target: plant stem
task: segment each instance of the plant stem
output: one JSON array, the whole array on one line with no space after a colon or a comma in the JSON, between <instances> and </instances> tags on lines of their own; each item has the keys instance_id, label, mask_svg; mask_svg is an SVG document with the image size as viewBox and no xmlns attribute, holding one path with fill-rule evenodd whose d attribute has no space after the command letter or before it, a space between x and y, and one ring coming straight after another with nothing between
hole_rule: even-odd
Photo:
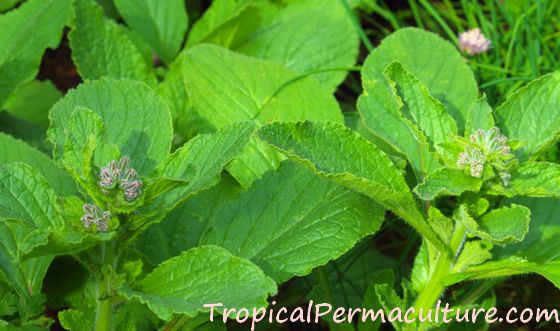
<instances>
[{"instance_id":1,"label":"plant stem","mask_svg":"<svg viewBox=\"0 0 560 331\"><path fill-rule=\"evenodd\" d=\"M316 273L318 282L320 287L324 293L326 301L331 304L334 304L334 302L328 277L326 272L324 266L323 266L316 268Z\"/></svg>"},{"instance_id":2,"label":"plant stem","mask_svg":"<svg viewBox=\"0 0 560 331\"><path fill-rule=\"evenodd\" d=\"M96 292L97 300L97 305L95 313L95 331L101 331L110 330L113 301L111 293L111 280L106 277L102 271L100 274L101 279L98 280ZM117 258L117 254L115 254L116 246L116 241L110 241L108 242L104 242L101 247L100 271L106 266L111 266L112 268L116 268Z\"/></svg>"},{"instance_id":3,"label":"plant stem","mask_svg":"<svg viewBox=\"0 0 560 331\"><path fill-rule=\"evenodd\" d=\"M462 244L465 238L466 228L461 223L457 222L450 242L450 249L454 252L454 256L450 258L444 254L440 253L436 265L424 286L417 299L414 306L417 315L419 313L421 308L424 312L433 307L445 290L444 279L450 272L454 262L462 247Z\"/></svg>"}]
</instances>

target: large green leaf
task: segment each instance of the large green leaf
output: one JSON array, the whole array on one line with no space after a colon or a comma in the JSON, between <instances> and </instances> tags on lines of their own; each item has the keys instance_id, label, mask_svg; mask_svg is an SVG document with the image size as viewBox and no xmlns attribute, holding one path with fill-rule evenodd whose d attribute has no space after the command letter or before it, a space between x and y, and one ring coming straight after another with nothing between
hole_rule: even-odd
<instances>
[{"instance_id":1,"label":"large green leaf","mask_svg":"<svg viewBox=\"0 0 560 331\"><path fill-rule=\"evenodd\" d=\"M143 228L149 224L159 222L165 215L179 204L197 193L218 183L221 171L231 160L238 156L251 138L254 131L254 124L250 122L242 122L225 127L212 134L200 135L192 139L185 145L163 160L153 174L155 178L181 181L185 184L174 188L162 194L155 192L150 197L148 184L145 193L150 202L141 210L141 214L132 221L134 228Z\"/></svg>"},{"instance_id":2,"label":"large green leaf","mask_svg":"<svg viewBox=\"0 0 560 331\"><path fill-rule=\"evenodd\" d=\"M346 76L345 68L354 65L358 53L359 43L358 35L343 5L337 0L313 0L292 2L284 6L271 6L267 1L247 1L215 1L199 20L194 25L188 43L189 48L200 42L216 44L246 54L280 63L293 70L302 73L313 73L313 77L320 81L329 92L333 92Z\"/></svg>"},{"instance_id":3,"label":"large green leaf","mask_svg":"<svg viewBox=\"0 0 560 331\"><path fill-rule=\"evenodd\" d=\"M358 101L358 108L365 124L375 136L408 159L419 182L427 174L441 166L434 151L434 144L444 142L449 134L456 131L455 124L447 115L439 102L430 96L425 86L413 76L404 70L400 64L394 63L387 67L380 79L368 80L372 76L370 68L364 65L362 72L364 92Z\"/></svg>"},{"instance_id":4,"label":"large green leaf","mask_svg":"<svg viewBox=\"0 0 560 331\"><path fill-rule=\"evenodd\" d=\"M333 69L333 71L316 73L311 76L323 84L328 91L333 92L344 79L346 73L343 69L354 65L358 54L359 44L358 34L340 1L336 0L309 0L305 1L294 2L276 13L269 19L261 23L256 30L234 49L242 53L264 59L276 61L297 72L305 73Z\"/></svg>"},{"instance_id":5,"label":"large green leaf","mask_svg":"<svg viewBox=\"0 0 560 331\"><path fill-rule=\"evenodd\" d=\"M480 265L468 268L462 272L451 274L447 279L447 283L450 284L470 279L480 279L509 276L530 273L538 273L553 283L556 287L560 288L560 243L558 239L560 232L560 226L556 223L560 217L560 200L550 198L520 198L512 201L529 207L531 211L531 224L530 229L523 241L494 250L494 260Z\"/></svg>"},{"instance_id":6,"label":"large green leaf","mask_svg":"<svg viewBox=\"0 0 560 331\"><path fill-rule=\"evenodd\" d=\"M357 241L379 229L384 217L384 209L368 198L324 178L317 176L313 171L289 161L284 161L277 171L268 172L247 191L241 193L238 199L226 203L210 222L211 228L202 242L213 244L229 249L234 255L249 259L262 268L264 272L279 284L294 276L302 276L308 273L314 268L338 257L355 245Z\"/></svg>"},{"instance_id":7,"label":"large green leaf","mask_svg":"<svg viewBox=\"0 0 560 331\"><path fill-rule=\"evenodd\" d=\"M54 48L58 45L62 35L63 29L71 15L71 0L30 0L23 4L19 8L1 16L0 21L0 66L0 108L13 91L22 84L32 80L37 75L42 56L46 48Z\"/></svg>"},{"instance_id":8,"label":"large green leaf","mask_svg":"<svg viewBox=\"0 0 560 331\"><path fill-rule=\"evenodd\" d=\"M362 71L362 77L365 95L360 102L372 102L368 94L374 95L375 89L379 89L388 84L384 79L383 72L388 64L397 61L409 72L419 79L428 89L433 96L441 101L457 123L460 133L464 128L468 113L474 106L478 96L477 85L471 70L454 45L442 39L435 34L415 28L403 28L385 38L378 47L371 52L365 61Z\"/></svg>"},{"instance_id":9,"label":"large green leaf","mask_svg":"<svg viewBox=\"0 0 560 331\"><path fill-rule=\"evenodd\" d=\"M260 124L275 121L284 121L305 119L328 120L342 122L342 117L335 99L323 90L318 82L310 78L298 78L297 74L276 63L252 58L229 51L223 48L211 45L199 45L187 51L186 68L187 74L186 85L191 105L208 123L217 128L236 122L251 120ZM265 171L277 167L281 159L271 148L255 140L248 146L248 150L227 169L247 188L253 180L261 176Z\"/></svg>"},{"instance_id":10,"label":"large green leaf","mask_svg":"<svg viewBox=\"0 0 560 331\"><path fill-rule=\"evenodd\" d=\"M522 160L526 160L533 155L537 154L557 142L560 136L560 72L555 72L539 78L531 82L525 87L520 89L513 94L501 105L495 111L497 123L504 133L508 138L521 144L521 148L515 152Z\"/></svg>"},{"instance_id":11,"label":"large green leaf","mask_svg":"<svg viewBox=\"0 0 560 331\"><path fill-rule=\"evenodd\" d=\"M391 210L404 219L439 249L448 253L447 247L429 225L420 211L404 179L402 172L396 168L389 158L374 145L355 132L339 124L330 122L307 122L292 123L273 123L265 126L257 132L259 137L289 156L304 163L318 174L366 195L372 198L384 207Z\"/></svg>"},{"instance_id":12,"label":"large green leaf","mask_svg":"<svg viewBox=\"0 0 560 331\"><path fill-rule=\"evenodd\" d=\"M22 162L32 166L35 170L46 178L50 186L60 195L71 195L76 192L74 183L68 174L58 168L53 161L46 155L25 143L6 134L0 132L0 149L3 153L0 153L0 164L8 164L18 162Z\"/></svg>"},{"instance_id":13,"label":"large green leaf","mask_svg":"<svg viewBox=\"0 0 560 331\"><path fill-rule=\"evenodd\" d=\"M69 35L70 45L72 49L72 57L80 75L84 79L96 79L106 76L117 78L128 78L143 81L152 85L156 83L155 75L123 28L104 16L103 9L92 0L74 0L74 7L75 18Z\"/></svg>"},{"instance_id":14,"label":"large green leaf","mask_svg":"<svg viewBox=\"0 0 560 331\"><path fill-rule=\"evenodd\" d=\"M183 0L161 0L157 1L141 0L116 0L115 5L127 24L144 38L161 58L165 63L170 63L176 55L180 49L186 32L188 21L185 5Z\"/></svg>"},{"instance_id":15,"label":"large green leaf","mask_svg":"<svg viewBox=\"0 0 560 331\"><path fill-rule=\"evenodd\" d=\"M51 126L48 133L48 137L55 146L55 155L60 158L64 150L64 142L66 138L64 129L77 107L87 108L99 115L104 125L104 140L108 143L114 144L119 148L122 155L130 156L134 168L143 176L148 175L153 168L169 154L172 137L172 127L171 118L167 105L147 86L143 83L129 80L118 80L105 78L97 81L90 81L80 85L77 89L70 92L53 107L50 113ZM97 164L97 166L105 166L105 164Z\"/></svg>"},{"instance_id":16,"label":"large green leaf","mask_svg":"<svg viewBox=\"0 0 560 331\"><path fill-rule=\"evenodd\" d=\"M514 170L511 175L511 179L508 186L498 185L494 185L489 193L509 196L507 197L518 196L545 197L560 197L560 165L555 163L541 162L526 162Z\"/></svg>"},{"instance_id":17,"label":"large green leaf","mask_svg":"<svg viewBox=\"0 0 560 331\"><path fill-rule=\"evenodd\" d=\"M136 298L149 306L151 310L163 320L170 320L174 314L183 314L193 318L198 312L210 311L202 305L212 303L222 303L225 307L238 309L244 307L263 307L267 305L266 298L270 295L276 293L276 286L273 280L265 276L262 270L249 261L232 255L227 250L214 246L201 246L190 250L161 264L143 279L135 284L132 290L126 287L121 289L121 293L130 298Z\"/></svg>"}]
</instances>

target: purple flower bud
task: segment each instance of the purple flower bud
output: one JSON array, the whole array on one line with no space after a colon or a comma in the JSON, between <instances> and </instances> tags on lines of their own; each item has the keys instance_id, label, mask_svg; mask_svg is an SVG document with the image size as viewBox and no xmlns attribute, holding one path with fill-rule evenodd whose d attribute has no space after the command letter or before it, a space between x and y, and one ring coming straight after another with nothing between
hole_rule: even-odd
<instances>
[{"instance_id":1,"label":"purple flower bud","mask_svg":"<svg viewBox=\"0 0 560 331\"><path fill-rule=\"evenodd\" d=\"M479 28L475 28L459 34L459 44L461 51L462 51L470 55L474 55L482 53L488 50L491 46L491 41L487 39L481 32Z\"/></svg>"},{"instance_id":2,"label":"purple flower bud","mask_svg":"<svg viewBox=\"0 0 560 331\"><path fill-rule=\"evenodd\" d=\"M124 193L126 200L130 202L134 200L139 196L141 192L142 182L138 180L136 180L131 182L125 190Z\"/></svg>"}]
</instances>

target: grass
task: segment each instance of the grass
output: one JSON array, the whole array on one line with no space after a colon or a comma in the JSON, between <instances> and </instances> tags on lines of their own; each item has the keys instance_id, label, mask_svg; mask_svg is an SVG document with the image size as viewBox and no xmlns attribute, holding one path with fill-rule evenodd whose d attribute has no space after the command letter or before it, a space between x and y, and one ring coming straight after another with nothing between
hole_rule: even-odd
<instances>
[{"instance_id":1,"label":"grass","mask_svg":"<svg viewBox=\"0 0 560 331\"><path fill-rule=\"evenodd\" d=\"M478 26L485 36L491 40L493 45L492 49L484 54L468 57L468 61L476 76L480 86L492 105L500 104L510 93L529 81L549 72L560 69L559 51L560 47L560 0L485 0L479 1L457 0L443 0L439 1L415 0L401 1L397 6L395 1L388 0L384 1L363 0L360 7L361 19L366 28L366 33L371 40L379 41L387 34L401 27L416 26L437 33L456 45L458 33Z\"/></svg>"}]
</instances>

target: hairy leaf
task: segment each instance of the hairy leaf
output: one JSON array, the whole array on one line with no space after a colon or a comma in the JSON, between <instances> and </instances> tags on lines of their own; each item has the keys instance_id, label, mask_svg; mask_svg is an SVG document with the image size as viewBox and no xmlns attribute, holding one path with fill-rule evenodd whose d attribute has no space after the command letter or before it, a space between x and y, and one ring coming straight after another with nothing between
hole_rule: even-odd
<instances>
[{"instance_id":1,"label":"hairy leaf","mask_svg":"<svg viewBox=\"0 0 560 331\"><path fill-rule=\"evenodd\" d=\"M440 196L458 196L467 191L477 192L482 187L482 180L467 174L462 170L444 167L436 170L428 175L421 184L418 185L414 190L419 197L424 200L432 200Z\"/></svg>"},{"instance_id":2,"label":"hairy leaf","mask_svg":"<svg viewBox=\"0 0 560 331\"><path fill-rule=\"evenodd\" d=\"M71 195L76 192L74 183L68 174L56 167L55 162L46 155L22 141L0 132L0 149L3 153L0 153L0 164L8 164L18 162L22 162L29 165L46 178L50 186L60 195Z\"/></svg>"},{"instance_id":3,"label":"hairy leaf","mask_svg":"<svg viewBox=\"0 0 560 331\"><path fill-rule=\"evenodd\" d=\"M547 197L560 197L560 165L555 163L541 162L528 162L523 164L514 170L511 175L511 179L507 187L500 185L493 185L490 193L504 195L509 197L516 196Z\"/></svg>"},{"instance_id":4,"label":"hairy leaf","mask_svg":"<svg viewBox=\"0 0 560 331\"><path fill-rule=\"evenodd\" d=\"M225 249L210 245L194 248L161 264L143 279L135 284L133 289L125 287L121 289L121 293L130 298L136 298L149 306L151 310L163 320L170 320L174 314L178 313L193 317L199 312L210 311L202 304L213 303L222 303L225 307L238 309L242 307L259 307L266 306L266 297L276 293L276 287L274 281L266 276L258 267L246 260L232 255Z\"/></svg>"},{"instance_id":5,"label":"hairy leaf","mask_svg":"<svg viewBox=\"0 0 560 331\"><path fill-rule=\"evenodd\" d=\"M560 136L560 72L556 72L544 76L533 81L513 94L501 105L495 111L497 123L504 133L510 139L520 144L521 148L515 152L522 160L526 160L533 155L537 154L557 142Z\"/></svg>"},{"instance_id":6,"label":"hairy leaf","mask_svg":"<svg viewBox=\"0 0 560 331\"><path fill-rule=\"evenodd\" d=\"M143 83L129 80L118 80L105 78L97 81L90 81L80 85L77 89L70 92L53 107L50 113L51 126L48 133L48 137L55 146L55 157L60 158L64 150L64 127L78 107L87 108L99 115L104 125L104 138L106 143L114 144L120 149L121 155L131 157L132 166L143 176L148 175L155 166L168 155L171 146L172 134L172 127L171 118L167 105L147 86ZM100 167L107 164L95 164Z\"/></svg>"},{"instance_id":7,"label":"hairy leaf","mask_svg":"<svg viewBox=\"0 0 560 331\"><path fill-rule=\"evenodd\" d=\"M234 158L239 155L250 139L254 131L254 125L250 122L242 122L225 127L213 134L200 135L191 140L185 145L163 160L152 176L163 178L185 181L186 185L175 188L163 194L154 196L154 200L142 209L142 215L133 221L135 227L143 228L152 223L156 223L163 219L167 213L179 204L196 194L218 183L220 174L224 167Z\"/></svg>"},{"instance_id":8,"label":"hairy leaf","mask_svg":"<svg viewBox=\"0 0 560 331\"><path fill-rule=\"evenodd\" d=\"M357 241L380 228L384 215L384 209L366 197L328 180L317 176L310 170L287 160L275 171L268 172L247 191L241 193L238 199L226 203L210 222L212 229L202 241L211 244L215 244L230 250L234 255L249 259L262 268L264 272L279 284L294 276L302 276L308 273L314 268L338 257L355 245Z\"/></svg>"},{"instance_id":9,"label":"hairy leaf","mask_svg":"<svg viewBox=\"0 0 560 331\"><path fill-rule=\"evenodd\" d=\"M371 69L364 65L362 72L364 92L358 101L358 109L366 126L376 137L407 158L411 164L419 181L427 174L433 171L441 166L425 132L423 132L417 120L422 118L421 113L428 113L427 117L435 121L424 121L423 125L428 128L427 132L440 136L440 143L445 133L440 119L441 109L430 96L426 94L426 89L411 75L403 71L401 65L391 64L385 72L385 76L381 76L380 80L368 81ZM418 92L423 90L423 97L413 98L415 89ZM399 80L399 85L388 77L394 77ZM427 109L422 103L428 102L431 106ZM440 128L434 131L434 127ZM442 134L434 134L438 131Z\"/></svg>"},{"instance_id":10,"label":"hairy leaf","mask_svg":"<svg viewBox=\"0 0 560 331\"><path fill-rule=\"evenodd\" d=\"M267 125L258 131L259 137L289 156L304 163L318 174L366 195L372 198L384 207L391 210L404 219L439 249L447 252L447 247L429 225L417 207L416 203L409 189L404 180L403 175L393 164L389 158L374 145L351 130L339 124L330 122L300 122L296 123L275 123Z\"/></svg>"},{"instance_id":11,"label":"hairy leaf","mask_svg":"<svg viewBox=\"0 0 560 331\"><path fill-rule=\"evenodd\" d=\"M427 87L431 94L445 105L447 110L453 117L457 123L459 132L463 131L468 114L476 102L478 94L477 85L472 72L466 62L454 46L433 33L415 28L405 28L397 31L384 39L378 47L370 53L364 64L362 71L363 86L366 94L381 86L387 85L383 77L383 72L388 64L397 61L409 72L419 79Z\"/></svg>"}]
</instances>

